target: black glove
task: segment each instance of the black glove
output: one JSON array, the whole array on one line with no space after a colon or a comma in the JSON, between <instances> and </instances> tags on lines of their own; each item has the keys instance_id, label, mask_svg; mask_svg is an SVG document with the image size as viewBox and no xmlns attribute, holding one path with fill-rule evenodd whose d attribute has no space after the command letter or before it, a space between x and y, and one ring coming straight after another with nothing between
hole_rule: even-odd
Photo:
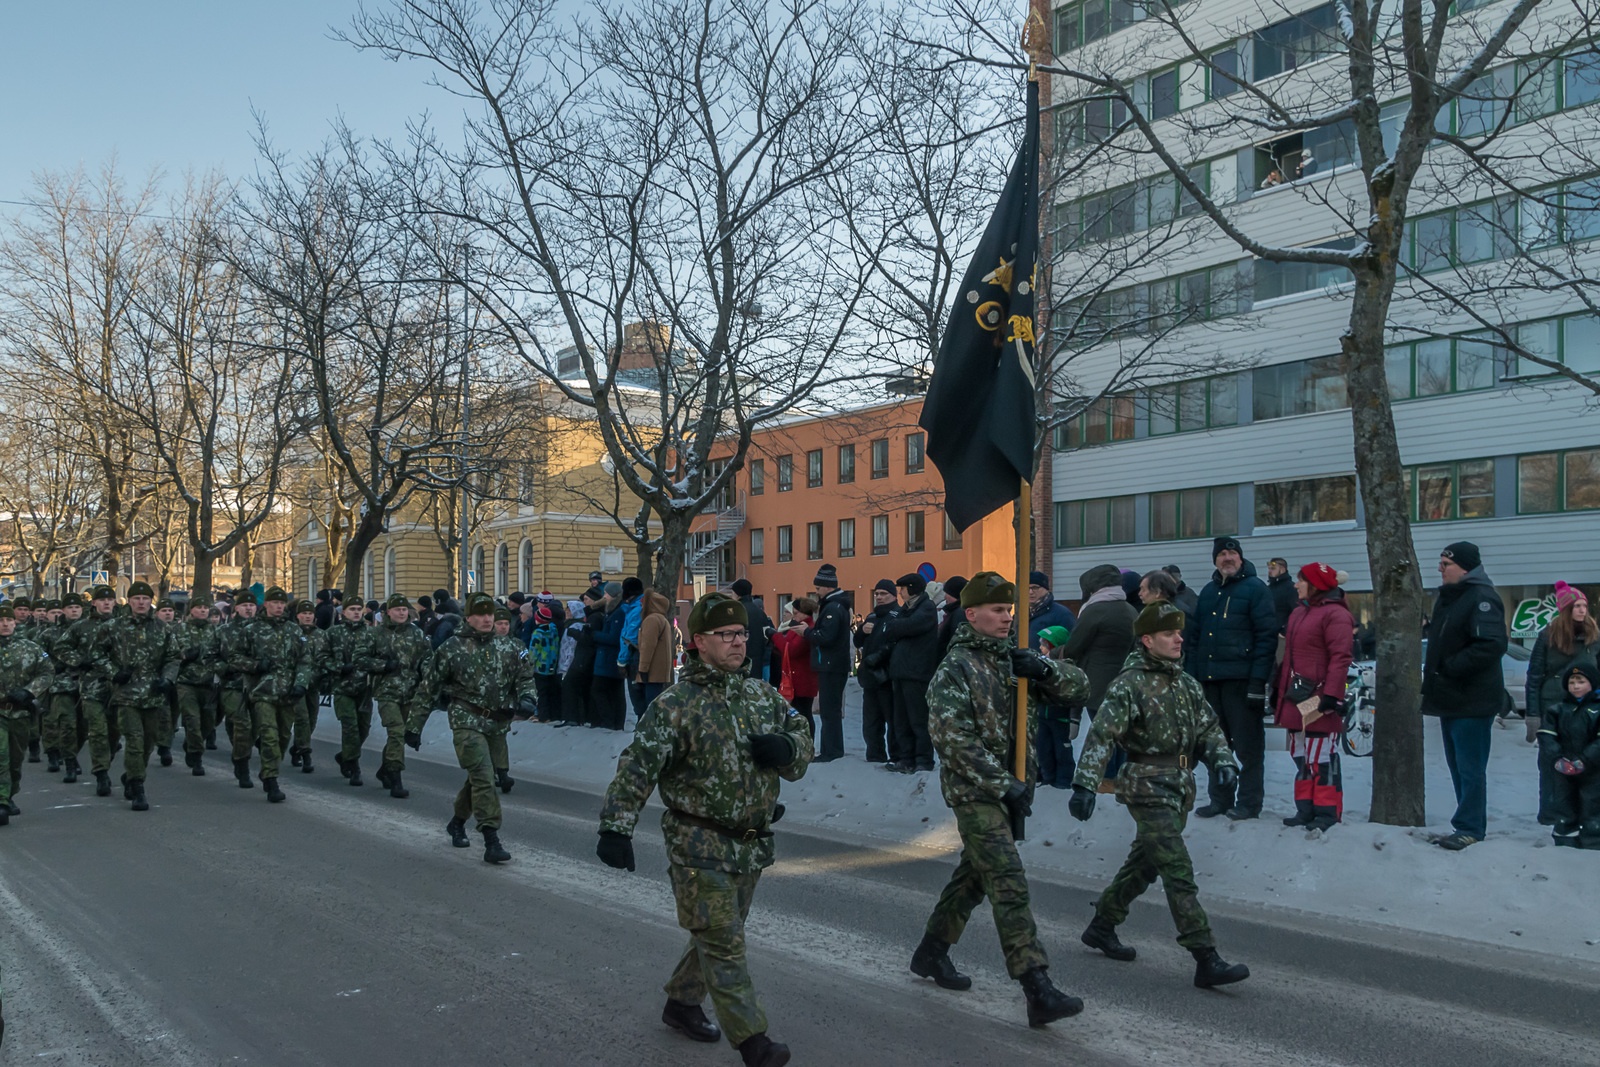
<instances>
[{"instance_id":1,"label":"black glove","mask_svg":"<svg viewBox=\"0 0 1600 1067\"><path fill-rule=\"evenodd\" d=\"M538 717L539 712L539 707L536 698L529 696L524 696L519 701L517 708L518 714L530 718Z\"/></svg>"},{"instance_id":2,"label":"black glove","mask_svg":"<svg viewBox=\"0 0 1600 1067\"><path fill-rule=\"evenodd\" d=\"M1212 769L1211 775L1212 780L1219 790L1226 792L1234 790L1238 781L1238 768L1231 764L1225 764Z\"/></svg>"},{"instance_id":3,"label":"black glove","mask_svg":"<svg viewBox=\"0 0 1600 1067\"><path fill-rule=\"evenodd\" d=\"M771 818L769 820L769 826L782 819L786 811L786 806L781 803L775 803Z\"/></svg>"},{"instance_id":4,"label":"black glove","mask_svg":"<svg viewBox=\"0 0 1600 1067\"><path fill-rule=\"evenodd\" d=\"M288 691L287 695L289 699L297 699L303 697L306 692L305 686L298 684L291 685Z\"/></svg>"},{"instance_id":5,"label":"black glove","mask_svg":"<svg viewBox=\"0 0 1600 1067\"><path fill-rule=\"evenodd\" d=\"M1080 786L1074 786L1071 797L1068 804L1069 812L1072 816L1080 821L1088 821L1092 816L1097 800L1096 792Z\"/></svg>"},{"instance_id":6,"label":"black glove","mask_svg":"<svg viewBox=\"0 0 1600 1067\"><path fill-rule=\"evenodd\" d=\"M339 674L343 677L349 677L354 675L357 671L356 665L352 663L346 663L340 666Z\"/></svg>"},{"instance_id":7,"label":"black glove","mask_svg":"<svg viewBox=\"0 0 1600 1067\"><path fill-rule=\"evenodd\" d=\"M112 677L112 684L119 686L125 685L132 679L133 675L131 671L124 669L116 672Z\"/></svg>"},{"instance_id":8,"label":"black glove","mask_svg":"<svg viewBox=\"0 0 1600 1067\"><path fill-rule=\"evenodd\" d=\"M600 831L596 852L597 856L607 865L616 869L625 869L632 872L636 869L634 853L631 838L626 835L613 831Z\"/></svg>"},{"instance_id":9,"label":"black glove","mask_svg":"<svg viewBox=\"0 0 1600 1067\"><path fill-rule=\"evenodd\" d=\"M390 656L385 661L383 673L390 674L397 673L401 667L397 658Z\"/></svg>"},{"instance_id":10,"label":"black glove","mask_svg":"<svg viewBox=\"0 0 1600 1067\"><path fill-rule=\"evenodd\" d=\"M795 758L796 754L794 743L786 735L773 733L750 736L750 747L753 760L758 768L773 769L789 765Z\"/></svg>"},{"instance_id":11,"label":"black glove","mask_svg":"<svg viewBox=\"0 0 1600 1067\"><path fill-rule=\"evenodd\" d=\"M273 668L272 661L268 658L263 657L257 661L255 673L264 675L272 672Z\"/></svg>"},{"instance_id":12,"label":"black glove","mask_svg":"<svg viewBox=\"0 0 1600 1067\"><path fill-rule=\"evenodd\" d=\"M1263 712L1265 706L1266 700L1264 689L1258 689L1256 690L1248 691L1246 699L1251 710L1259 714Z\"/></svg>"},{"instance_id":13,"label":"black glove","mask_svg":"<svg viewBox=\"0 0 1600 1067\"><path fill-rule=\"evenodd\" d=\"M154 684L155 688L165 697L170 700L176 696L176 686L172 681L164 677L158 679Z\"/></svg>"},{"instance_id":14,"label":"black glove","mask_svg":"<svg viewBox=\"0 0 1600 1067\"><path fill-rule=\"evenodd\" d=\"M199 660L202 651L201 646L195 645L186 649L181 657L182 663L189 664Z\"/></svg>"},{"instance_id":15,"label":"black glove","mask_svg":"<svg viewBox=\"0 0 1600 1067\"><path fill-rule=\"evenodd\" d=\"M1032 649L1017 647L1009 650L1012 673L1016 676L1035 680L1047 678L1049 674L1048 662Z\"/></svg>"},{"instance_id":16,"label":"black glove","mask_svg":"<svg viewBox=\"0 0 1600 1067\"><path fill-rule=\"evenodd\" d=\"M1344 707L1344 702L1329 695L1324 694L1319 697L1319 711L1325 713L1342 714Z\"/></svg>"},{"instance_id":17,"label":"black glove","mask_svg":"<svg viewBox=\"0 0 1600 1067\"><path fill-rule=\"evenodd\" d=\"M404 744L415 750L420 751L421 737L420 732L407 730L404 736Z\"/></svg>"},{"instance_id":18,"label":"black glove","mask_svg":"<svg viewBox=\"0 0 1600 1067\"><path fill-rule=\"evenodd\" d=\"M34 707L34 696L27 688L18 687L9 690L6 694L7 700L15 706L26 709Z\"/></svg>"},{"instance_id":19,"label":"black glove","mask_svg":"<svg viewBox=\"0 0 1600 1067\"><path fill-rule=\"evenodd\" d=\"M1013 778L1009 787L1002 798L1002 802L1013 816L1030 817L1032 813L1031 804L1027 797L1027 787L1022 781Z\"/></svg>"}]
</instances>

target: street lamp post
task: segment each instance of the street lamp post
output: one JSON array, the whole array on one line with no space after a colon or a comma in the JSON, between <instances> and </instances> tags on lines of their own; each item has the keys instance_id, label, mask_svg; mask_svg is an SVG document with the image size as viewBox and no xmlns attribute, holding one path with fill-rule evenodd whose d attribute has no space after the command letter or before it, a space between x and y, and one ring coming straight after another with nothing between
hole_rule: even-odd
<instances>
[{"instance_id":1,"label":"street lamp post","mask_svg":"<svg viewBox=\"0 0 1600 1067\"><path fill-rule=\"evenodd\" d=\"M468 543L470 532L470 492L468 468L468 422L470 411L470 365L471 335L470 290L468 286L468 275L470 264L470 246L463 246L463 331L461 378L460 445L461 485L458 592L464 599L468 591L469 564Z\"/></svg>"}]
</instances>

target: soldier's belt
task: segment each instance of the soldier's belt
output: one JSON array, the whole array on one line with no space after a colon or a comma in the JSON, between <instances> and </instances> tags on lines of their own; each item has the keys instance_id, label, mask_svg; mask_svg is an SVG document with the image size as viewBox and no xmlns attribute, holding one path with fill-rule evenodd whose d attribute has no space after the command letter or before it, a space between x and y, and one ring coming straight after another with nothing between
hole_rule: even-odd
<instances>
[{"instance_id":1,"label":"soldier's belt","mask_svg":"<svg viewBox=\"0 0 1600 1067\"><path fill-rule=\"evenodd\" d=\"M724 825L708 818L691 814L672 808L667 809L677 820L706 829L724 836L748 843L760 839L774 837L769 828L752 828L744 830L738 830Z\"/></svg>"},{"instance_id":2,"label":"soldier's belt","mask_svg":"<svg viewBox=\"0 0 1600 1067\"><path fill-rule=\"evenodd\" d=\"M1189 755L1151 754L1139 754L1130 752L1127 757L1128 762L1139 763L1153 766L1175 768L1185 770L1191 769L1192 763Z\"/></svg>"}]
</instances>

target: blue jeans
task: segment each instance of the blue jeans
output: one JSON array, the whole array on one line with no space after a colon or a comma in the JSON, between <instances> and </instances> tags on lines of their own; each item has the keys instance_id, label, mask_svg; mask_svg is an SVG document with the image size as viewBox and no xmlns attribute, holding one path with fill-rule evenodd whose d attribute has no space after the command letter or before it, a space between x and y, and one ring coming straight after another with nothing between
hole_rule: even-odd
<instances>
[{"instance_id":1,"label":"blue jeans","mask_svg":"<svg viewBox=\"0 0 1600 1067\"><path fill-rule=\"evenodd\" d=\"M1486 836L1486 774L1493 728L1493 716L1485 717L1440 717L1440 724L1446 761L1451 775L1458 807L1450 823L1456 832L1481 840Z\"/></svg>"}]
</instances>

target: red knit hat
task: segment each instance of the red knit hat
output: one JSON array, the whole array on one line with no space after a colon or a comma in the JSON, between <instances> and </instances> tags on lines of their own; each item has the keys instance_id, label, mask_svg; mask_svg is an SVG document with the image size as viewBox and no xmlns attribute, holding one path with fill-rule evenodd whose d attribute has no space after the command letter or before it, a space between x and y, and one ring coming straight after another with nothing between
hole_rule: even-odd
<instances>
[{"instance_id":1,"label":"red knit hat","mask_svg":"<svg viewBox=\"0 0 1600 1067\"><path fill-rule=\"evenodd\" d=\"M1324 592L1328 592L1337 587L1338 583L1337 571L1325 563L1313 562L1302 567L1299 572L1299 577L1314 589Z\"/></svg>"}]
</instances>

